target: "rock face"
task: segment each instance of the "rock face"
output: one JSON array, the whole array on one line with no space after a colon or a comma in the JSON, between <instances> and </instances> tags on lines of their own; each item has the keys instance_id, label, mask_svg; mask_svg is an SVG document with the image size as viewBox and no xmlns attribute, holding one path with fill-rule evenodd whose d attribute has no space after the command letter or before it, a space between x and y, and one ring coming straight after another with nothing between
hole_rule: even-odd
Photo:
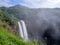
<instances>
[{"instance_id":1,"label":"rock face","mask_svg":"<svg viewBox=\"0 0 60 45\"><path fill-rule=\"evenodd\" d=\"M7 9L8 13L12 14L21 20L21 19L25 21L27 27L28 33L28 35L31 40L34 39L38 39L39 41L42 40L43 41L44 40L47 44L48 45L55 45L53 44L58 45L60 45L60 9L59 8L49 9L50 8L46 9L48 8L43 9L45 8L35 9L30 9L25 7L25 9L23 6L23 8L20 6L13 6L15 7L11 7Z\"/></svg>"}]
</instances>

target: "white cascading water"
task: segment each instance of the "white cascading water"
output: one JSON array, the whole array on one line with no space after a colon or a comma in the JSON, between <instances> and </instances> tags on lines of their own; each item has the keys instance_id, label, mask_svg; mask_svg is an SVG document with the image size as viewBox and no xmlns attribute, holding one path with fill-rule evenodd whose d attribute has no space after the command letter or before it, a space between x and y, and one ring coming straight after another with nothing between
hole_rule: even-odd
<instances>
[{"instance_id":1,"label":"white cascading water","mask_svg":"<svg viewBox=\"0 0 60 45\"><path fill-rule=\"evenodd\" d=\"M19 36L20 34L21 38L24 38L23 34L22 27L20 22L18 22L19 32Z\"/></svg>"},{"instance_id":2,"label":"white cascading water","mask_svg":"<svg viewBox=\"0 0 60 45\"><path fill-rule=\"evenodd\" d=\"M19 29L19 33L22 38L26 41L28 41L28 35L26 26L24 21L22 19L19 23L18 21Z\"/></svg>"}]
</instances>

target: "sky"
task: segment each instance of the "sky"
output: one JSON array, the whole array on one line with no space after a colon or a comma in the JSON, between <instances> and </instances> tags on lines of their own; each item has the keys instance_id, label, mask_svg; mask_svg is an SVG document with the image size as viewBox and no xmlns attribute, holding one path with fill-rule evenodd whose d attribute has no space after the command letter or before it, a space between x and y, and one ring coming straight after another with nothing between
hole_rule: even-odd
<instances>
[{"instance_id":1,"label":"sky","mask_svg":"<svg viewBox=\"0 0 60 45\"><path fill-rule=\"evenodd\" d=\"M19 5L17 4L21 5L26 6L30 8L60 8L60 0L0 0L0 7L2 6L11 7L9 6Z\"/></svg>"}]
</instances>

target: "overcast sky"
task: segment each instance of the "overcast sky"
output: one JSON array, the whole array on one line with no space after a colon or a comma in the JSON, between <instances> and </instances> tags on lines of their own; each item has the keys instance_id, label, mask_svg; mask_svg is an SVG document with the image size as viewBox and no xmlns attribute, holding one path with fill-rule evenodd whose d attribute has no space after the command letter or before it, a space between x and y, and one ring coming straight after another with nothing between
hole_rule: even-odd
<instances>
[{"instance_id":1,"label":"overcast sky","mask_svg":"<svg viewBox=\"0 0 60 45\"><path fill-rule=\"evenodd\" d=\"M22 5L26 6L30 8L56 8L56 7L60 8L60 0L0 0L0 8L2 6L6 6L7 7L19 4Z\"/></svg>"}]
</instances>

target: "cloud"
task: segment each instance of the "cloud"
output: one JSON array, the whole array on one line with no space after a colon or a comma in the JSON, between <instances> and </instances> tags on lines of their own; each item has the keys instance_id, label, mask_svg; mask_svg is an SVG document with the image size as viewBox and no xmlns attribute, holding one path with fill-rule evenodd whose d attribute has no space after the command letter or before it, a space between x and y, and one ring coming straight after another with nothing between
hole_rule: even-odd
<instances>
[{"instance_id":1,"label":"cloud","mask_svg":"<svg viewBox=\"0 0 60 45\"><path fill-rule=\"evenodd\" d=\"M18 4L18 1L20 4L19 0L0 0L0 7L3 6L9 7L14 5Z\"/></svg>"},{"instance_id":2,"label":"cloud","mask_svg":"<svg viewBox=\"0 0 60 45\"><path fill-rule=\"evenodd\" d=\"M49 8L60 7L60 0L24 0L24 3L20 3L20 4L33 8Z\"/></svg>"},{"instance_id":3,"label":"cloud","mask_svg":"<svg viewBox=\"0 0 60 45\"><path fill-rule=\"evenodd\" d=\"M9 4L10 0L0 0L0 6L11 6L11 4Z\"/></svg>"},{"instance_id":4,"label":"cloud","mask_svg":"<svg viewBox=\"0 0 60 45\"><path fill-rule=\"evenodd\" d=\"M52 8L59 7L60 9L60 0L0 0L0 6L8 6L6 7L12 6L18 4L26 6L32 8Z\"/></svg>"}]
</instances>

